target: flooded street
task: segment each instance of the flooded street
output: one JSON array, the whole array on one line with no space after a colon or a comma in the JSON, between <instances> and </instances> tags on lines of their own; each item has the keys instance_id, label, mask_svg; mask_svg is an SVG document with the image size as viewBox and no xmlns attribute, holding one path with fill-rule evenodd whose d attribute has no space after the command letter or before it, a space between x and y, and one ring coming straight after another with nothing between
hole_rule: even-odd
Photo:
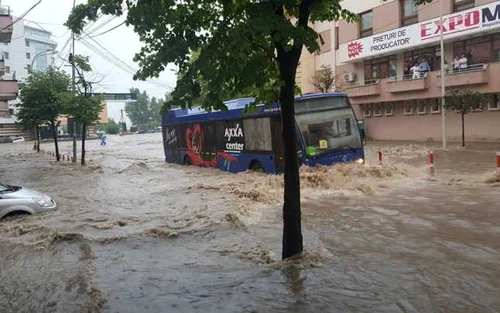
<instances>
[{"instance_id":1,"label":"flooded street","mask_svg":"<svg viewBox=\"0 0 500 313\"><path fill-rule=\"evenodd\" d=\"M67 161L55 162L54 157L33 151L29 143L0 145L0 181L48 193L58 202L58 211L0 222L0 312L270 312L500 312L500 178L494 174L494 154L484 150L436 152L436 177L430 177L426 163L432 147L370 145L366 146L367 166L350 164L324 168L302 168L303 224L305 253L298 259L281 262L281 224L282 176L253 173L230 174L217 170L166 164L163 155L161 133L129 136L108 136L108 147L100 147L98 141L88 141L88 166L82 168ZM62 153L69 156L72 143L63 142ZM384 151L384 165L377 164L378 150ZM44 143L41 149L53 151L53 143Z\"/></svg>"}]
</instances>

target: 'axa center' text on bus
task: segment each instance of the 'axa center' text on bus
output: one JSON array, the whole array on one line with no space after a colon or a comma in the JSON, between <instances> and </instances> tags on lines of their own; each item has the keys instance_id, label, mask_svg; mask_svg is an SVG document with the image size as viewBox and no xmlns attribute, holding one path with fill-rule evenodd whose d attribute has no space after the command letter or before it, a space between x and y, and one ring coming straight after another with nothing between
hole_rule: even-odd
<instances>
[{"instance_id":1,"label":"'axa center' text on bus","mask_svg":"<svg viewBox=\"0 0 500 313\"><path fill-rule=\"evenodd\" d=\"M268 173L278 173L283 171L283 148L282 129L279 104L267 105L259 104L251 112L245 112L245 108L255 100L252 98L244 98L226 102L227 111L208 112L199 108L191 109L177 109L169 111L162 117L165 157L167 162L217 168L228 171L237 172L253 169L261 169ZM356 118L345 93L331 93L327 94L309 94L295 99L298 156L301 164L310 165L327 165L343 162L363 162L364 153Z\"/></svg>"}]
</instances>

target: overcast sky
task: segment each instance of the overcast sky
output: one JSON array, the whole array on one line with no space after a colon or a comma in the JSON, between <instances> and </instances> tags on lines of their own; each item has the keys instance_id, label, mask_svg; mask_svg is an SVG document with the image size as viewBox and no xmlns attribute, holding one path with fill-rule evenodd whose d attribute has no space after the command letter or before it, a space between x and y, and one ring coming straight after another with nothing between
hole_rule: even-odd
<instances>
[{"instance_id":1,"label":"overcast sky","mask_svg":"<svg viewBox=\"0 0 500 313\"><path fill-rule=\"evenodd\" d=\"M103 77L103 81L96 87L96 91L111 92L128 92L130 87L136 87L147 91L151 96L162 97L168 91L175 86L175 73L168 68L161 74L159 79L144 82L140 81L134 81L131 74L103 58L80 42L76 41L76 54L81 54L89 56L93 70ZM68 29L63 25L69 14L73 4L73 0L44 0L39 4L23 19L39 23L45 29L52 32L54 40L58 42L58 50L63 58L67 55L69 46L62 51L64 45L70 36ZM99 43L111 53L133 68L138 68L137 64L132 60L135 53L139 51L142 45L131 27L123 25L112 31L94 38ZM10 6L12 15L16 17L22 15L39 0L1 0L2 5ZM123 17L118 18L108 21L111 17L103 16L90 29L91 34L96 35L113 27L124 21ZM99 27L104 22L108 22L98 30L92 32L92 28ZM76 0L77 4L87 2L84 0ZM91 40L87 39L90 44L98 45ZM56 65L63 61L56 61Z\"/></svg>"}]
</instances>

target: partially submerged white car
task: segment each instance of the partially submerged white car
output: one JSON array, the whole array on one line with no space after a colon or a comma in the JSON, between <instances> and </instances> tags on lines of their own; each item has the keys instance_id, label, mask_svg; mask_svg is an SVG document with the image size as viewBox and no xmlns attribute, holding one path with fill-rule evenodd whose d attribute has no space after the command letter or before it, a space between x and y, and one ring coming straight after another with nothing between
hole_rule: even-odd
<instances>
[{"instance_id":1,"label":"partially submerged white car","mask_svg":"<svg viewBox=\"0 0 500 313\"><path fill-rule=\"evenodd\" d=\"M13 216L31 214L41 213L57 209L57 203L49 196L39 192L18 186L13 186L1 183L0 184L0 219Z\"/></svg>"}]
</instances>

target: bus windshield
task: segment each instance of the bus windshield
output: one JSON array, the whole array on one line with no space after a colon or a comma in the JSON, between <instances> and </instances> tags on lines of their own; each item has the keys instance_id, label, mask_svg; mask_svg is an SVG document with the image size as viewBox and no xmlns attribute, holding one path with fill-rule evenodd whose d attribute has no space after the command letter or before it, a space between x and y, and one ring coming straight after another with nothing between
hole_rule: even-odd
<instances>
[{"instance_id":1,"label":"bus windshield","mask_svg":"<svg viewBox=\"0 0 500 313\"><path fill-rule=\"evenodd\" d=\"M346 97L327 97L298 102L295 106L296 110L296 120L305 142L307 148L306 152L308 156L314 156L324 152L337 150L340 151L345 150L360 149L362 146L357 122L352 109Z\"/></svg>"}]
</instances>

